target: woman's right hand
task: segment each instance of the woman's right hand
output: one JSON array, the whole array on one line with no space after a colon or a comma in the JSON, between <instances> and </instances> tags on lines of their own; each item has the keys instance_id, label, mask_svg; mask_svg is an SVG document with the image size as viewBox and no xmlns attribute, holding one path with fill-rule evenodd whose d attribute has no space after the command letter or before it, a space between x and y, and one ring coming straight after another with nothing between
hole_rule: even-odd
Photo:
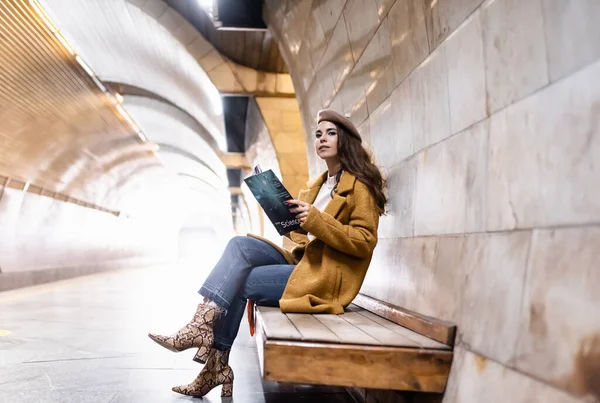
<instances>
[{"instance_id":1,"label":"woman's right hand","mask_svg":"<svg viewBox=\"0 0 600 403\"><path fill-rule=\"evenodd\" d=\"M301 223L305 223L304 222L308 216L310 209L312 206L311 204L300 200L292 199L287 201L286 200L286 204L291 205L297 205L289 210L292 213L296 213L296 217Z\"/></svg>"}]
</instances>

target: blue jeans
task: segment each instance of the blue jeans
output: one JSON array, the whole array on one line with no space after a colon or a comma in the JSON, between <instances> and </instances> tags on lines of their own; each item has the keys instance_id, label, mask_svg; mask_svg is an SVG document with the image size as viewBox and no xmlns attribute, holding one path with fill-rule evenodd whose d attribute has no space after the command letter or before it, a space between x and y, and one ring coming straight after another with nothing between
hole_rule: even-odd
<instances>
[{"instance_id":1,"label":"blue jeans","mask_svg":"<svg viewBox=\"0 0 600 403\"><path fill-rule=\"evenodd\" d=\"M277 307L288 280L295 266L287 264L286 260L280 252L269 244L258 239L242 236L236 236L230 240L223 253L221 258L212 271L199 291L200 294L226 309L226 313L217 321L214 331L215 339L213 347L219 350L227 350L231 347L236 336L245 312L246 303L249 298L259 304Z\"/></svg>"}]
</instances>

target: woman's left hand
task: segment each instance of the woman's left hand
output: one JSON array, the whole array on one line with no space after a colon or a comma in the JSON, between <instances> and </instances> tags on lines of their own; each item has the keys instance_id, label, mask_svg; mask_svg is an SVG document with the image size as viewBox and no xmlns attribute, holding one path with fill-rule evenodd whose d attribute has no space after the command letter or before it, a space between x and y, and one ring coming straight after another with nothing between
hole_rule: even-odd
<instances>
[{"instance_id":1,"label":"woman's left hand","mask_svg":"<svg viewBox=\"0 0 600 403\"><path fill-rule=\"evenodd\" d=\"M303 201L293 199L286 202L289 205L296 205L295 207L290 209L290 212L297 213L295 218L299 219L300 223L304 223L304 222L308 216L310 209L312 205Z\"/></svg>"}]
</instances>

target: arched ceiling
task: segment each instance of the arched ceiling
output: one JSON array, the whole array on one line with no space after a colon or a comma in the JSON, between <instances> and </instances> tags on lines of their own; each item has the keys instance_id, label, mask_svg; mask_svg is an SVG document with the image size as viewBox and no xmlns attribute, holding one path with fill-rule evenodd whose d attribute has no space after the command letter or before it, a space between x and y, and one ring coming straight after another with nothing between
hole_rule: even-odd
<instances>
[{"instance_id":1,"label":"arched ceiling","mask_svg":"<svg viewBox=\"0 0 600 403\"><path fill-rule=\"evenodd\" d=\"M23 183L27 182L47 193L58 192L104 207L136 214L151 214L156 217L175 216L182 218L191 213L204 214L198 207L217 201L222 211L229 213L226 173L219 149L225 139L219 93L198 63L171 33L145 12L125 1L102 0L80 2L42 1L43 8L37 8L28 0L7 0L0 2L0 21L3 37L0 45L0 175ZM139 89L155 97L126 96L119 102L105 92L104 80ZM154 142L163 145L163 155L158 154ZM141 128L146 136L139 135L136 126ZM224 217L216 210L212 216ZM51 17L45 20L43 9Z\"/></svg>"},{"instance_id":2,"label":"arched ceiling","mask_svg":"<svg viewBox=\"0 0 600 403\"><path fill-rule=\"evenodd\" d=\"M124 0L91 0L71 2L60 0L40 0L67 39L82 56L102 81L122 83L146 89L170 101L190 114L211 134L220 147L225 148L225 138L219 92L203 69L189 52L163 25L139 8Z\"/></svg>"},{"instance_id":3,"label":"arched ceiling","mask_svg":"<svg viewBox=\"0 0 600 403\"><path fill-rule=\"evenodd\" d=\"M275 73L288 73L287 67L281 55L276 41L268 30L243 30L217 29L206 12L201 6L199 1L177 0L162 0L173 8L197 29L219 52L238 64L260 71ZM235 12L238 17L247 14L251 11L257 10L259 20L261 16L260 8L262 0L248 0L241 2L234 0L227 2L221 1L220 10ZM142 5L148 0L137 0ZM231 7L231 3L235 3L235 7ZM258 16L253 16L254 20Z\"/></svg>"},{"instance_id":4,"label":"arched ceiling","mask_svg":"<svg viewBox=\"0 0 600 403\"><path fill-rule=\"evenodd\" d=\"M174 210L173 200L183 201L192 211L200 205L216 200L228 207L227 178L224 161L230 166L245 166L244 156L224 153L226 143L220 92L231 94L273 96L294 96L290 76L277 67L274 72L263 72L237 63L222 55L190 24L162 0L88 0L82 1L38 0L67 41L61 42L36 14L28 0L4 0L0 5L0 21L11 26L9 41L0 45L0 49L12 58L1 58L0 91L0 173L33 181L45 188L59 190L109 208L152 211L158 207ZM119 103L103 92L104 82L110 92L117 88L126 89ZM144 132L138 138L137 126ZM190 192L194 195L188 198L181 196ZM75 55L85 61L77 63ZM127 114L118 113L123 107Z\"/></svg>"},{"instance_id":5,"label":"arched ceiling","mask_svg":"<svg viewBox=\"0 0 600 403\"><path fill-rule=\"evenodd\" d=\"M135 153L135 163L152 164L157 162L156 158L131 127L119 114L114 105L93 80L39 18L28 2L23 0L0 1L0 24L3 38L0 42L0 128L0 174L18 180L27 181L50 191L67 192L72 196L91 202L105 198L116 171L106 172L106 165L118 155Z\"/></svg>"},{"instance_id":6,"label":"arched ceiling","mask_svg":"<svg viewBox=\"0 0 600 403\"><path fill-rule=\"evenodd\" d=\"M123 104L133 118L143 129L146 136L150 142L159 146L161 155L168 151L180 150L190 155L191 158L199 160L201 164L205 164L217 176L222 179L226 178L224 165L217 154L198 134L198 124L188 115L176 107L154 99L137 96L124 96ZM177 167L167 167L177 171Z\"/></svg>"},{"instance_id":7,"label":"arched ceiling","mask_svg":"<svg viewBox=\"0 0 600 403\"><path fill-rule=\"evenodd\" d=\"M203 214L196 206L219 201L224 208L229 202L225 166L221 160L225 143L225 135L220 94L206 73L189 51L166 25L146 10L123 0L98 0L66 4L57 0L42 0L44 5L64 34L108 88L122 92L122 106L142 130L149 143L158 146L157 151L160 161L166 169L166 173L159 173L151 166L138 164L112 183L133 196L120 203L124 209L139 209L150 199L175 214L184 214L180 207L185 205L188 210ZM141 173L153 173L153 187L164 190L160 196L148 191L148 182L136 177ZM118 170L127 162L123 160L115 162L114 170ZM186 197L177 197L174 193L178 190L186 189ZM173 209L173 198L178 198L177 207Z\"/></svg>"}]
</instances>

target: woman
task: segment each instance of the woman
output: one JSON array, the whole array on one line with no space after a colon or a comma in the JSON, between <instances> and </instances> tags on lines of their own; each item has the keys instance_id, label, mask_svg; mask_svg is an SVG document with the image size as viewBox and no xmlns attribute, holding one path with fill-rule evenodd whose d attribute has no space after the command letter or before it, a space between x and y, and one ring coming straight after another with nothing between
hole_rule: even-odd
<instances>
[{"instance_id":1,"label":"woman","mask_svg":"<svg viewBox=\"0 0 600 403\"><path fill-rule=\"evenodd\" d=\"M191 322L172 336L148 335L159 344L173 351L199 348L193 360L206 364L196 379L190 384L173 388L175 392L198 397L203 396L216 386L223 384L222 396L231 396L233 388L233 372L228 363L230 349L237 334L248 298L262 305L280 306L282 312L341 314L359 292L376 245L379 216L384 213L386 198L384 194L385 181L363 147L360 135L349 119L331 110L323 110L318 113L318 124L315 134L315 149L318 156L326 162L328 171L307 185L309 189L301 191L297 200L288 200L288 206L301 222L301 229L286 235L298 245L290 252L256 236L234 237L228 244L221 258L199 291L204 298Z\"/></svg>"}]
</instances>

